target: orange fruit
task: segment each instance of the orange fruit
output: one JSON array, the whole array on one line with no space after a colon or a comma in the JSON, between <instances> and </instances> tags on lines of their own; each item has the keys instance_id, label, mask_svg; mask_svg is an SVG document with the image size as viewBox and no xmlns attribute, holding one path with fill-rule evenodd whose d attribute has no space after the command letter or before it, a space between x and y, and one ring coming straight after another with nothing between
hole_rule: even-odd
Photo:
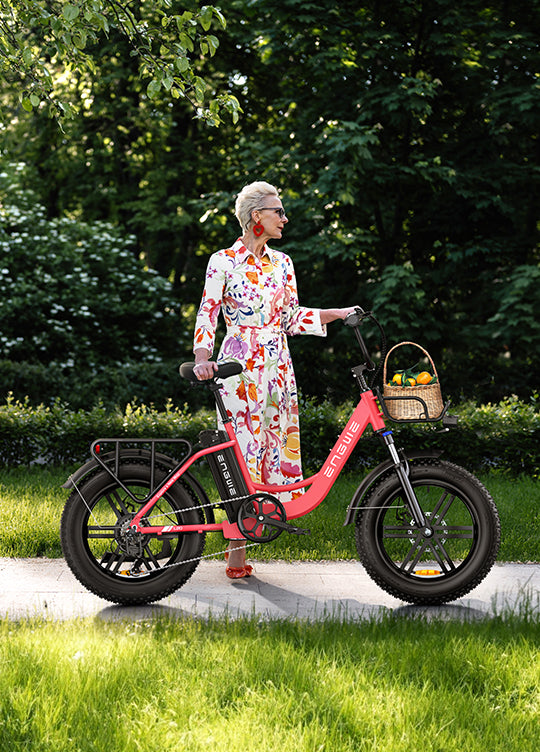
<instances>
[{"instance_id":1,"label":"orange fruit","mask_svg":"<svg viewBox=\"0 0 540 752\"><path fill-rule=\"evenodd\" d=\"M401 373L395 373L392 379L392 384L398 385L402 385L403 374Z\"/></svg>"},{"instance_id":2,"label":"orange fruit","mask_svg":"<svg viewBox=\"0 0 540 752\"><path fill-rule=\"evenodd\" d=\"M405 380L405 386L411 386L409 387L415 386L417 382L416 381L414 378L410 377L406 379Z\"/></svg>"},{"instance_id":3,"label":"orange fruit","mask_svg":"<svg viewBox=\"0 0 540 752\"><path fill-rule=\"evenodd\" d=\"M432 376L429 372L425 371L420 373L416 376L416 380L417 384L425 385L430 383L432 378Z\"/></svg>"}]
</instances>

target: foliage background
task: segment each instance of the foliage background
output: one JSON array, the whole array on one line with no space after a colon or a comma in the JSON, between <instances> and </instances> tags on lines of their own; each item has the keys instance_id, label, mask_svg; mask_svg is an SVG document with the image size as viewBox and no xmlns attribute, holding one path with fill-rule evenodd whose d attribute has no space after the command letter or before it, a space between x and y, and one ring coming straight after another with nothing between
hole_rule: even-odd
<instances>
[{"instance_id":1,"label":"foliage background","mask_svg":"<svg viewBox=\"0 0 540 752\"><path fill-rule=\"evenodd\" d=\"M53 91L78 105L78 115L57 125L43 104L28 112L21 104L21 81L2 71L0 150L4 177L0 186L2 267L0 392L51 404L57 396L77 407L100 402L123 405L134 397L159 404L191 398L176 377L177 362L190 358L190 337L209 253L234 241L239 231L232 213L234 195L247 182L260 177L279 185L290 218L282 248L294 258L303 304L324 306L359 304L378 313L391 343L405 339L421 342L434 357L446 395L496 401L513 392L526 400L536 389L540 357L540 255L538 250L540 61L540 2L397 0L303 2L299 0L227 0L219 7L228 24L211 28L219 45L214 57L192 55L193 72L239 100L244 116L213 127L195 117L191 103L157 86L150 93L126 39L115 28L91 41L92 67L53 68ZM326 341L301 337L291 343L298 379L304 396L339 402L349 396L348 368L357 359L347 331L334 323ZM171 13L200 10L195 0L170 1ZM40 28L34 28L27 44L40 45Z\"/></svg>"},{"instance_id":2,"label":"foliage background","mask_svg":"<svg viewBox=\"0 0 540 752\"><path fill-rule=\"evenodd\" d=\"M163 439L157 450L181 459L185 451L184 445L167 444L167 438L183 437L196 444L200 430L215 427L215 411L201 408L194 415L186 405L179 407L169 402L163 412L142 404L128 404L124 410L107 408L98 404L93 409L69 410L59 400L50 406L33 406L10 398L0 408L0 466L9 467L39 463L62 465L85 462L89 458L88 447L99 437ZM398 446L412 452L419 450L440 451L444 456L474 472L495 471L513 478L523 474L535 479L540 478L540 460L537 450L540 439L540 413L537 400L526 404L513 397L494 405L477 406L474 402L463 403L454 411L458 416L458 426L446 433L439 427L395 423L393 430ZM353 407L352 401L335 406L328 401L318 404L311 400L304 400L301 405L303 445L303 463L307 473L312 474L320 468L349 418ZM387 459L387 451L378 437L368 431L359 442L347 466L348 470L357 474Z\"/></svg>"}]
</instances>

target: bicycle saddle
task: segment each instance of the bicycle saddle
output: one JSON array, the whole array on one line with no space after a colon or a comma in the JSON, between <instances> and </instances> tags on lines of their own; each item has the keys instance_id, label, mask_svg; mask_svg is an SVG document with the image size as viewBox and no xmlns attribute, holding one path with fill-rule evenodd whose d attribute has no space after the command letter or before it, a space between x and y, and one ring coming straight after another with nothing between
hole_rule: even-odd
<instances>
[{"instance_id":1,"label":"bicycle saddle","mask_svg":"<svg viewBox=\"0 0 540 752\"><path fill-rule=\"evenodd\" d=\"M218 365L218 369L215 373L214 378L204 381L199 381L193 371L195 364L194 362L180 364L179 372L182 377L193 383L198 383L202 384L210 382L217 378L223 379L229 377L240 374L243 369L242 365L236 362L225 362Z\"/></svg>"}]
</instances>

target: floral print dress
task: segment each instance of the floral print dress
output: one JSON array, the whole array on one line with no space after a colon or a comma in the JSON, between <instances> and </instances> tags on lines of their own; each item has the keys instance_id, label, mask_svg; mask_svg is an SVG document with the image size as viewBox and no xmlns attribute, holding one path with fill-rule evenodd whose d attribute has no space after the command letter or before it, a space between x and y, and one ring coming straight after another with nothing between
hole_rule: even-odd
<instances>
[{"instance_id":1,"label":"floral print dress","mask_svg":"<svg viewBox=\"0 0 540 752\"><path fill-rule=\"evenodd\" d=\"M258 483L273 484L292 483L302 479L297 388L286 335L311 334L326 336L326 327L321 324L319 310L299 306L294 269L291 259L283 253L266 247L260 260L238 240L232 247L214 253L209 260L202 299L196 320L194 349L203 348L213 352L219 311L223 313L227 330L216 362L233 361L241 363L244 369L241 375L224 379L221 392L253 480Z\"/></svg>"}]
</instances>

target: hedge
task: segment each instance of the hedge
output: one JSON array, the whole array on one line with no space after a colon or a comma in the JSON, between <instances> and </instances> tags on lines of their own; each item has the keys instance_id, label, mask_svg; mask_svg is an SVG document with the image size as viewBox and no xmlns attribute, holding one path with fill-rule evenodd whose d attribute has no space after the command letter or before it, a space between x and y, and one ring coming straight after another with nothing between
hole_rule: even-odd
<instances>
[{"instance_id":1,"label":"hedge","mask_svg":"<svg viewBox=\"0 0 540 752\"><path fill-rule=\"evenodd\" d=\"M32 405L9 397L0 409L0 465L9 466L42 463L61 465L80 463L88 459L90 443L97 438L113 437L164 438L185 437L194 444L201 429L215 427L215 412L209 409L200 409L191 414L187 406L175 407L170 402L162 412L151 406L129 404L124 411L98 406L88 411L72 411L59 401L49 407ZM458 427L442 432L439 424L430 427L413 424L392 424L397 444L407 450L436 448L442 450L445 457L475 472L496 469L514 476L526 474L536 478L540 476L538 449L540 442L540 415L537 397L526 404L513 396L495 404L477 406L469 401L450 411L458 416ZM328 402L318 404L304 399L301 404L301 426L304 465L306 472L314 472L322 464L351 413L352 402L336 406ZM387 457L386 451L377 437L370 431L360 441L348 466L350 470L370 468Z\"/></svg>"}]
</instances>

